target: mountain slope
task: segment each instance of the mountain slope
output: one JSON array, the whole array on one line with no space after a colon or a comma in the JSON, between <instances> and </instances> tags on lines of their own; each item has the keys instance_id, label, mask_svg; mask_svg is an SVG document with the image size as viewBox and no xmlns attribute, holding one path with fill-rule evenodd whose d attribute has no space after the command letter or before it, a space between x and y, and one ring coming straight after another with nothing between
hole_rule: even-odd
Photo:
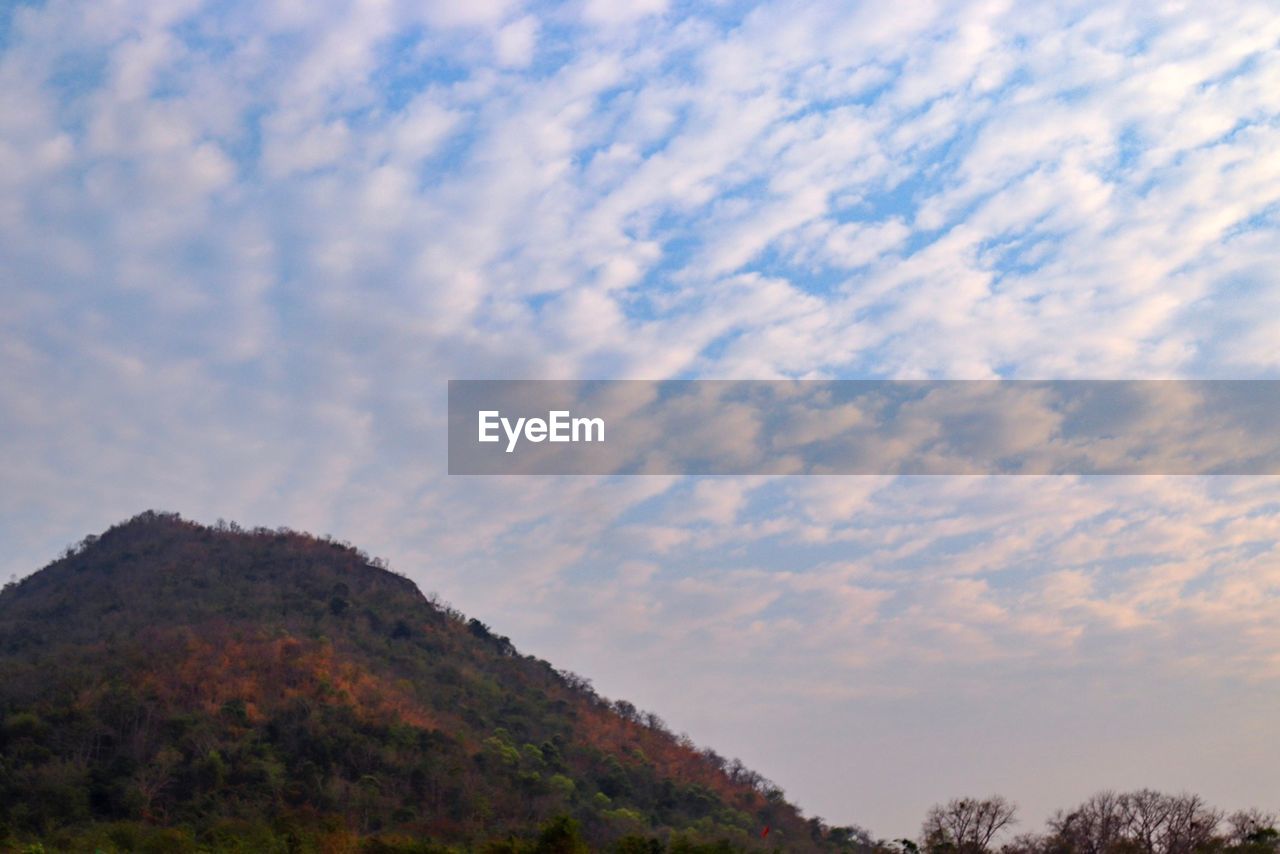
<instances>
[{"instance_id":1,"label":"mountain slope","mask_svg":"<svg viewBox=\"0 0 1280 854\"><path fill-rule=\"evenodd\" d=\"M126 850L153 845L161 850L432 850L431 844L511 850L542 844L544 850L574 850L575 823L591 850L696 850L694 843L727 840L734 849L839 850L854 834L805 820L776 788L745 768L669 734L656 717L596 696L586 681L516 651L507 639L420 594L416 586L349 546L292 532L200 526L170 514L145 513L82 544L0 595L0 843L37 838L74 848L86 843Z\"/></svg>"}]
</instances>

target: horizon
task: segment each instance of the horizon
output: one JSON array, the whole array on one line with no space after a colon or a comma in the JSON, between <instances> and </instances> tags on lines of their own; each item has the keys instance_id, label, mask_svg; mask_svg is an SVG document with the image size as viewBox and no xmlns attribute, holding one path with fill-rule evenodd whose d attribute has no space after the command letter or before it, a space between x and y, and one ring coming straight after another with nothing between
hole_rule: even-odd
<instances>
[{"instance_id":1,"label":"horizon","mask_svg":"<svg viewBox=\"0 0 1280 854\"><path fill-rule=\"evenodd\" d=\"M1264 0L1213 5L971 2L909 4L576 2L354 0L340 5L127 0L90 6L50 0L0 8L0 489L0 578L25 577L70 543L153 506L199 521L290 528L349 541L510 638L520 650L591 678L604 696L624 698L777 782L804 812L890 838L915 837L928 807L956 796L1000 794L1019 804L1022 830L1102 789L1192 791L1224 809L1280 809L1274 771L1280 761L1280 480L1266 475L449 476L447 380L1089 380L1280 379L1280 15ZM699 436L710 447L736 451L739 437Z\"/></svg>"}]
</instances>

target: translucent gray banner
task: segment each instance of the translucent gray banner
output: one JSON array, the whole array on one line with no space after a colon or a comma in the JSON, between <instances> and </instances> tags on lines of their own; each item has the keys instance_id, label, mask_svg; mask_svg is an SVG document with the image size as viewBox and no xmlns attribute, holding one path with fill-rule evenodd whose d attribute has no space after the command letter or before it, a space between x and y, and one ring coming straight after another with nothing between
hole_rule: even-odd
<instances>
[{"instance_id":1,"label":"translucent gray banner","mask_svg":"<svg viewBox=\"0 0 1280 854\"><path fill-rule=\"evenodd\" d=\"M958 474L1280 474L1280 381L524 381L453 381L449 382L449 474L716 475L787 474L953 475Z\"/></svg>"}]
</instances>

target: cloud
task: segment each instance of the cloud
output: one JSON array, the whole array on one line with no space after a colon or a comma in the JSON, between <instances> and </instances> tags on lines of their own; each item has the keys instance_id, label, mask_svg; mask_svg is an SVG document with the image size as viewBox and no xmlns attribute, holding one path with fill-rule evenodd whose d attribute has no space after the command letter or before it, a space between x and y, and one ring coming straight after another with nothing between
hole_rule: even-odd
<instances>
[{"instance_id":1,"label":"cloud","mask_svg":"<svg viewBox=\"0 0 1280 854\"><path fill-rule=\"evenodd\" d=\"M629 3L612 3L607 0L586 0L582 8L583 19L595 24L615 26L631 23L639 19L666 11L668 4L667 0L639 0Z\"/></svg>"},{"instance_id":2,"label":"cloud","mask_svg":"<svg viewBox=\"0 0 1280 854\"><path fill-rule=\"evenodd\" d=\"M495 37L495 51L499 64L508 67L526 67L533 59L539 27L537 19L532 16L525 16L502 27Z\"/></svg>"}]
</instances>

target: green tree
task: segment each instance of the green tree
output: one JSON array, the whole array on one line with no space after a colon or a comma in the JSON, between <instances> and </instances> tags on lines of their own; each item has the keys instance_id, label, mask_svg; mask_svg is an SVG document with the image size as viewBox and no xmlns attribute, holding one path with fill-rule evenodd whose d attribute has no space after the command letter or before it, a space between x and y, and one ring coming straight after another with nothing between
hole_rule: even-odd
<instances>
[{"instance_id":1,"label":"green tree","mask_svg":"<svg viewBox=\"0 0 1280 854\"><path fill-rule=\"evenodd\" d=\"M581 835L580 825L577 821L567 816L560 816L547 823L540 834L534 849L535 854L588 854L589 850Z\"/></svg>"}]
</instances>

